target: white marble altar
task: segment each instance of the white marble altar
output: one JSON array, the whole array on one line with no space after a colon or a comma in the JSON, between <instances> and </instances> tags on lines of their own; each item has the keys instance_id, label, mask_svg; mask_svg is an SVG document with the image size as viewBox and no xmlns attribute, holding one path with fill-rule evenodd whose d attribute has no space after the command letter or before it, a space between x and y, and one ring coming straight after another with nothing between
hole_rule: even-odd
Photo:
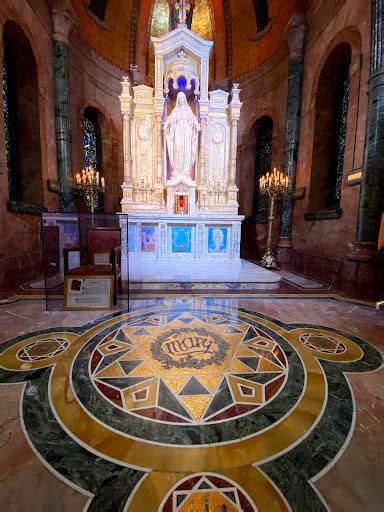
<instances>
[{"instance_id":1,"label":"white marble altar","mask_svg":"<svg viewBox=\"0 0 384 512\"><path fill-rule=\"evenodd\" d=\"M220 90L208 91L209 59L213 44L192 32L181 19L178 28L163 36L151 39L155 49L155 86L139 85L132 88L127 77L122 83L121 105L123 117L124 153L124 174L122 212L129 215L128 246L131 258L140 258L142 262L171 264L176 262L240 264L241 215L238 215L236 172L237 126L242 106L238 84L234 84L230 93Z\"/></svg>"}]
</instances>

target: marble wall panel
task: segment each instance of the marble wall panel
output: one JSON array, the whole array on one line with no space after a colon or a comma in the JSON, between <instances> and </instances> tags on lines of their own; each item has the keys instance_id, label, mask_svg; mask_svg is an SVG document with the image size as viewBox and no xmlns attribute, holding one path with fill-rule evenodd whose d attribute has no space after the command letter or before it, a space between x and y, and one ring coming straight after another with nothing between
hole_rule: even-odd
<instances>
[{"instance_id":1,"label":"marble wall panel","mask_svg":"<svg viewBox=\"0 0 384 512\"><path fill-rule=\"evenodd\" d=\"M347 175L354 169L358 169L363 165L365 130L367 107L367 84L369 73L370 51L370 10L365 2L357 0L348 0L338 3L338 9L331 13L327 8L329 2L317 0L312 7L306 42L301 122L301 127L296 184L297 188L306 187L305 197L295 202L293 229L293 242L296 250L344 259L348 243L355 238L360 185L350 187L347 183ZM351 86L349 104L348 123L341 200L340 206L342 213L340 219L308 221L304 221L304 216L309 210L309 195L314 137L314 114L317 85L321 71L328 56L337 45L344 41L352 46L352 59L350 71ZM328 17L324 16L328 11Z\"/></svg>"}]
</instances>

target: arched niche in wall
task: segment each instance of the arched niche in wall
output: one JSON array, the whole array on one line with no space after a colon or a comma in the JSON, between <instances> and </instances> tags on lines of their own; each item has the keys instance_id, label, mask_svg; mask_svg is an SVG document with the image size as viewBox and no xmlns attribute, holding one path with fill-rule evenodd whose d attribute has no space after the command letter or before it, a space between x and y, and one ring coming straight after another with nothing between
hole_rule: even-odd
<instances>
[{"instance_id":1,"label":"arched niche in wall","mask_svg":"<svg viewBox=\"0 0 384 512\"><path fill-rule=\"evenodd\" d=\"M8 171L9 197L11 201L22 202L42 207L44 202L43 195L42 161L41 152L39 102L39 86L36 60L29 40L25 33L19 25L12 21L7 21L4 26L3 35L4 52L3 71L3 98L5 143L7 167Z\"/></svg>"},{"instance_id":2,"label":"arched niche in wall","mask_svg":"<svg viewBox=\"0 0 384 512\"><path fill-rule=\"evenodd\" d=\"M308 209L311 213L332 212L336 218L340 215L340 202L342 187L348 115L350 83L350 70L352 50L350 44L341 41L333 50L328 57L322 69L317 87L315 106L314 134L309 201Z\"/></svg>"},{"instance_id":3,"label":"arched niche in wall","mask_svg":"<svg viewBox=\"0 0 384 512\"><path fill-rule=\"evenodd\" d=\"M268 201L266 195L261 195L259 188L259 181L260 177L271 169L272 165L272 152L273 130L273 119L269 116L261 116L256 122L254 126L253 131L255 138L255 156L254 179L252 214L252 218L254 222L258 223L267 221L268 213Z\"/></svg>"}]
</instances>

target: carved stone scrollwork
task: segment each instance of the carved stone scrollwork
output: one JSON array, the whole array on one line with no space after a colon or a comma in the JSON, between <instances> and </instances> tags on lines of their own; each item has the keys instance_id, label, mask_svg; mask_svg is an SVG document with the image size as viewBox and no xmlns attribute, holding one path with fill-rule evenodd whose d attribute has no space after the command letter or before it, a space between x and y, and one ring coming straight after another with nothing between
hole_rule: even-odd
<instances>
[{"instance_id":1,"label":"carved stone scrollwork","mask_svg":"<svg viewBox=\"0 0 384 512\"><path fill-rule=\"evenodd\" d=\"M204 247L204 227L202 224L198 224L197 235L197 257L199 258L203 257Z\"/></svg>"},{"instance_id":2,"label":"carved stone scrollwork","mask_svg":"<svg viewBox=\"0 0 384 512\"><path fill-rule=\"evenodd\" d=\"M139 122L138 127L138 134L141 140L145 141L149 138L152 132L152 129L150 121L147 118Z\"/></svg>"},{"instance_id":3,"label":"carved stone scrollwork","mask_svg":"<svg viewBox=\"0 0 384 512\"><path fill-rule=\"evenodd\" d=\"M161 259L166 257L167 247L167 242L166 237L167 239L167 225L165 224L161 224L159 225L160 231L160 255Z\"/></svg>"}]
</instances>

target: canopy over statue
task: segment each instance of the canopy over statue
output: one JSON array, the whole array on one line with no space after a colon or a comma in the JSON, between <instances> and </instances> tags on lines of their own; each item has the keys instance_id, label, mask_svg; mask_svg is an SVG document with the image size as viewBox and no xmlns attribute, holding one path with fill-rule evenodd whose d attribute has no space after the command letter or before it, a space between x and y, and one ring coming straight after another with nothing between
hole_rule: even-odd
<instances>
[{"instance_id":1,"label":"canopy over statue","mask_svg":"<svg viewBox=\"0 0 384 512\"><path fill-rule=\"evenodd\" d=\"M196 117L193 113L191 107L188 105L186 96L182 91L177 94L176 104L171 114L167 119L164 125L167 151L172 170L172 177L180 175L191 177L192 169L197 159L198 137L198 133L200 130L200 126Z\"/></svg>"}]
</instances>

